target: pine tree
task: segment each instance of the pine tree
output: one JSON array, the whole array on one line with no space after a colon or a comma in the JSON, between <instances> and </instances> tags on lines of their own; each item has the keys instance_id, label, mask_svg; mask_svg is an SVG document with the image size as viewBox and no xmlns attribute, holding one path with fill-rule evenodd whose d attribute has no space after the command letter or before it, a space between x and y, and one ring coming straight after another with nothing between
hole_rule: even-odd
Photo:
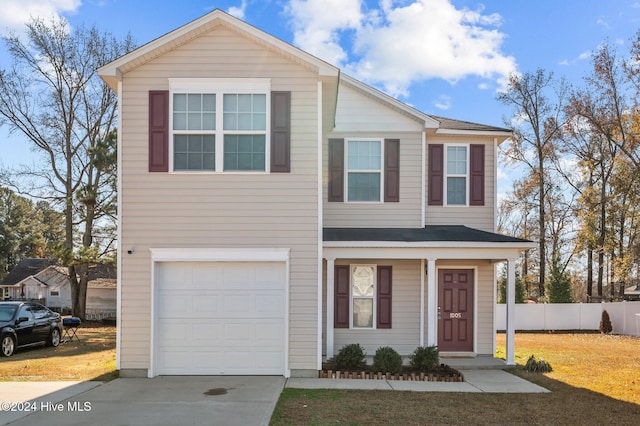
<instances>
[{"instance_id":1,"label":"pine tree","mask_svg":"<svg viewBox=\"0 0 640 426\"><path fill-rule=\"evenodd\" d=\"M552 262L548 284L547 294L549 298L549 303L572 303L571 280L567 272L563 269L559 259L556 257Z\"/></svg>"},{"instance_id":2,"label":"pine tree","mask_svg":"<svg viewBox=\"0 0 640 426\"><path fill-rule=\"evenodd\" d=\"M515 293L515 303L525 303L525 287L523 282L518 272L516 272ZM503 272L498 280L499 296L498 303L502 304L506 303L506 284L507 278L505 272Z\"/></svg>"}]
</instances>

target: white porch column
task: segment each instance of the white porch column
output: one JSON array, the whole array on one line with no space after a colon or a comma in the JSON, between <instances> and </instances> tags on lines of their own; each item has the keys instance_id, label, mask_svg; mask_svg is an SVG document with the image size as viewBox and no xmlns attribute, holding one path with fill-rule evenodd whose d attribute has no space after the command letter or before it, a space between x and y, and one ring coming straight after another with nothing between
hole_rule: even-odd
<instances>
[{"instance_id":1,"label":"white porch column","mask_svg":"<svg viewBox=\"0 0 640 426\"><path fill-rule=\"evenodd\" d=\"M419 333L419 346L424 346L425 328L424 329L425 321L425 277L426 275L425 260L421 258L420 265L421 276L420 283L420 298Z\"/></svg>"},{"instance_id":2,"label":"white porch column","mask_svg":"<svg viewBox=\"0 0 640 426\"><path fill-rule=\"evenodd\" d=\"M326 355L327 359L333 357L334 353L334 291L335 287L334 283L335 269L335 258L327 258L327 275L326 282L327 280L326 321Z\"/></svg>"},{"instance_id":3,"label":"white porch column","mask_svg":"<svg viewBox=\"0 0 640 426\"><path fill-rule=\"evenodd\" d=\"M506 310L507 314L506 323L506 364L510 366L515 366L515 287L515 265L516 259L507 259L507 272L506 295Z\"/></svg>"},{"instance_id":4,"label":"white porch column","mask_svg":"<svg viewBox=\"0 0 640 426\"><path fill-rule=\"evenodd\" d=\"M436 271L436 259L428 259L427 264L427 342L427 346L432 346L437 345L437 332L438 320L437 297L437 288L436 284L437 280Z\"/></svg>"}]
</instances>

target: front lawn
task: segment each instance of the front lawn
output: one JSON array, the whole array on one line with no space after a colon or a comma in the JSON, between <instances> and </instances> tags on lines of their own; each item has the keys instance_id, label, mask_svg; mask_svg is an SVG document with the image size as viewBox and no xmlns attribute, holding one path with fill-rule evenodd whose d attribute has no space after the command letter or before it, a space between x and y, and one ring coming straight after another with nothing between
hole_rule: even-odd
<instances>
[{"instance_id":1,"label":"front lawn","mask_svg":"<svg viewBox=\"0 0 640 426\"><path fill-rule=\"evenodd\" d=\"M552 391L547 394L424 393L392 391L315 390L284 389L271 420L271 425L327 425L331 424L368 425L386 425L395 424L418 425L428 424L503 425L521 424L534 425L562 425L566 424L597 425L608 424L631 425L640 424L640 339L620 336L604 336L597 334L516 334L516 360L520 367L511 371ZM522 367L530 355L547 360L555 370L551 373L541 374L526 373ZM504 353L504 334L498 336L498 356Z\"/></svg>"},{"instance_id":2,"label":"front lawn","mask_svg":"<svg viewBox=\"0 0 640 426\"><path fill-rule=\"evenodd\" d=\"M0 381L64 381L111 380L117 377L115 354L115 326L104 326L100 323L84 322L78 330L77 334L81 341L62 343L56 348L41 346L17 350L10 358L0 358Z\"/></svg>"}]
</instances>

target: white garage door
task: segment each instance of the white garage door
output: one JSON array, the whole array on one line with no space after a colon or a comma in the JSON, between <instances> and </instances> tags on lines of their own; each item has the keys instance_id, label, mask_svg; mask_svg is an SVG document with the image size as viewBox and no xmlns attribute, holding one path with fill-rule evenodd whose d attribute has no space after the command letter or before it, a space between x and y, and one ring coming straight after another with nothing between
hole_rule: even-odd
<instances>
[{"instance_id":1,"label":"white garage door","mask_svg":"<svg viewBox=\"0 0 640 426\"><path fill-rule=\"evenodd\" d=\"M285 285L285 264L280 262L167 262L156 264L155 353L157 374L172 375L205 375L240 374L283 375L285 371L285 312L286 308Z\"/></svg>"}]
</instances>

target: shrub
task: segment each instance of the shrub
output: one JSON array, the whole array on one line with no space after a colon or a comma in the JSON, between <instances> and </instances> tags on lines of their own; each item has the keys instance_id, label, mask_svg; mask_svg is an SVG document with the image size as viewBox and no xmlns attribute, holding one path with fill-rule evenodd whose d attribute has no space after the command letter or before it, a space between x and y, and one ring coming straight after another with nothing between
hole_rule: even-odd
<instances>
[{"instance_id":1,"label":"shrub","mask_svg":"<svg viewBox=\"0 0 640 426\"><path fill-rule=\"evenodd\" d=\"M600 324L599 329L603 334L608 334L612 332L613 328L612 329L612 325L608 312L604 309L602 312Z\"/></svg>"},{"instance_id":2,"label":"shrub","mask_svg":"<svg viewBox=\"0 0 640 426\"><path fill-rule=\"evenodd\" d=\"M378 348L374 356L373 361L373 369L375 372L390 373L394 374L400 372L402 368L402 357L392 348L387 346Z\"/></svg>"},{"instance_id":3,"label":"shrub","mask_svg":"<svg viewBox=\"0 0 640 426\"><path fill-rule=\"evenodd\" d=\"M332 359L336 370L343 371L357 370L362 369L365 365L365 353L363 348L358 344L350 344L342 347L336 356Z\"/></svg>"},{"instance_id":4,"label":"shrub","mask_svg":"<svg viewBox=\"0 0 640 426\"><path fill-rule=\"evenodd\" d=\"M531 355L525 365L525 370L531 372L535 372L542 373L551 372L552 368L549 363L548 363L542 359L536 360L534 355Z\"/></svg>"},{"instance_id":5,"label":"shrub","mask_svg":"<svg viewBox=\"0 0 640 426\"><path fill-rule=\"evenodd\" d=\"M436 367L439 363L439 352L438 347L434 345L435 346L427 346L429 347L421 346L417 347L410 357L410 365L414 368L423 371L427 371L431 370Z\"/></svg>"}]
</instances>

